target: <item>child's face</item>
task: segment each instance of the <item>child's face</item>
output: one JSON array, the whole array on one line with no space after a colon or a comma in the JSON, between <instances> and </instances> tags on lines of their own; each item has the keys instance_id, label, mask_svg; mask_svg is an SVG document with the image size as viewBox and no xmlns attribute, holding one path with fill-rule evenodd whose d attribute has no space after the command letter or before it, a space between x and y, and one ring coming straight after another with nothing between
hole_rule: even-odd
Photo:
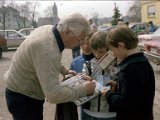
<instances>
[{"instance_id":1,"label":"child's face","mask_svg":"<svg viewBox=\"0 0 160 120\"><path fill-rule=\"evenodd\" d=\"M97 60L99 60L109 51L105 48L98 48L97 50L93 50L94 55Z\"/></svg>"},{"instance_id":2,"label":"child's face","mask_svg":"<svg viewBox=\"0 0 160 120\"><path fill-rule=\"evenodd\" d=\"M121 61L125 59L127 55L127 50L124 46L124 43L120 43L118 47L116 47L110 46L110 50L112 51L114 56L118 58L117 59Z\"/></svg>"},{"instance_id":3,"label":"child's face","mask_svg":"<svg viewBox=\"0 0 160 120\"><path fill-rule=\"evenodd\" d=\"M92 50L89 44L89 40L83 40L81 43L81 48L84 55L90 55L92 52Z\"/></svg>"}]
</instances>

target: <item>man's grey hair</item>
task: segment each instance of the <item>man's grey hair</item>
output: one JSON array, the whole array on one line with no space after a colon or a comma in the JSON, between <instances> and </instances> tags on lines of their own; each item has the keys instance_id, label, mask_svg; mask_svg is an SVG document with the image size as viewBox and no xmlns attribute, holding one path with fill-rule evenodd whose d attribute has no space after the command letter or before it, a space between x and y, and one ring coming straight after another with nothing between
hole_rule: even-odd
<instances>
[{"instance_id":1,"label":"man's grey hair","mask_svg":"<svg viewBox=\"0 0 160 120\"><path fill-rule=\"evenodd\" d=\"M69 30L71 31L76 35L78 36L79 35L83 32L87 33L85 34L90 34L91 32L91 28L88 21L79 13L75 13L71 15L70 15L63 19L59 21L58 26L57 24L57 28L60 32L63 31Z\"/></svg>"}]
</instances>

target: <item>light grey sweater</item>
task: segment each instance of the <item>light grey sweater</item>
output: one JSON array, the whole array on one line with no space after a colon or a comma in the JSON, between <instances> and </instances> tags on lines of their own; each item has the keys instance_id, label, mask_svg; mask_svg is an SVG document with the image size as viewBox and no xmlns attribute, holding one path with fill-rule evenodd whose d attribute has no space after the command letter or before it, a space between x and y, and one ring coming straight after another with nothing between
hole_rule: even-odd
<instances>
[{"instance_id":1,"label":"light grey sweater","mask_svg":"<svg viewBox=\"0 0 160 120\"><path fill-rule=\"evenodd\" d=\"M14 55L9 70L5 73L4 78L6 82L7 88L15 92L17 92L36 99L42 100L46 97L51 103L60 103L64 102L73 101L78 98L86 95L86 90L84 86L78 86L74 88L72 86L72 88L67 85L63 86L60 82L59 77L59 73L63 74L64 75L67 71L67 70L61 63L62 55L60 51L54 35L52 31L52 25L44 25L46 26L39 27L28 36L17 50Z\"/></svg>"}]
</instances>

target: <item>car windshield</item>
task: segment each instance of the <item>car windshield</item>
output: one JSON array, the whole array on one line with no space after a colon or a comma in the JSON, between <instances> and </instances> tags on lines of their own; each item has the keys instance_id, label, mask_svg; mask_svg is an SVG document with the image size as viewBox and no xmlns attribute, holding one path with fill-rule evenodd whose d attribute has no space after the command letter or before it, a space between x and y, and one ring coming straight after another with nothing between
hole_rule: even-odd
<instances>
[{"instance_id":1,"label":"car windshield","mask_svg":"<svg viewBox=\"0 0 160 120\"><path fill-rule=\"evenodd\" d=\"M160 34L160 28L159 28L152 34Z\"/></svg>"}]
</instances>

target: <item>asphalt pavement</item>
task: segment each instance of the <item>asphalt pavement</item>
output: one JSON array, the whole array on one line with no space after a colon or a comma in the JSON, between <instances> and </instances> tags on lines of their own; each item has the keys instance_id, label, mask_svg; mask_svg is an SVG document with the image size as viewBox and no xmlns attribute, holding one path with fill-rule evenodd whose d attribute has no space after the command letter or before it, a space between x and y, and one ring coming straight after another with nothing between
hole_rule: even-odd
<instances>
[{"instance_id":1,"label":"asphalt pavement","mask_svg":"<svg viewBox=\"0 0 160 120\"><path fill-rule=\"evenodd\" d=\"M12 118L9 112L8 112L6 104L4 95L5 85L3 78L3 75L4 73L8 68L12 59L13 54L14 56L15 50L13 51L8 51L3 53L3 56L1 60L0 58L0 120L12 120ZM154 120L159 120L160 110L160 65L158 66L152 63L151 63L154 69L154 71L156 79L156 87L154 103ZM52 104L46 101L44 105L44 120L54 120L55 110L55 104ZM66 67L70 67L69 66L72 60L71 50L64 50L63 54L62 61ZM61 76L60 77L61 79Z\"/></svg>"}]
</instances>

